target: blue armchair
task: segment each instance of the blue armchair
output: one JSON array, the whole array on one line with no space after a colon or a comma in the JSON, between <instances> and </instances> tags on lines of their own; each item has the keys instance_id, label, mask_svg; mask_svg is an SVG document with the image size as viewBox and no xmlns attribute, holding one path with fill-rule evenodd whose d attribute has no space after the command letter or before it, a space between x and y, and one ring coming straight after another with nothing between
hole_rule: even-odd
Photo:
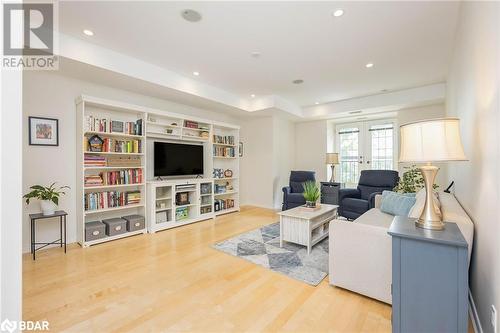
<instances>
[{"instance_id":1,"label":"blue armchair","mask_svg":"<svg viewBox=\"0 0 500 333\"><path fill-rule=\"evenodd\" d=\"M289 183L289 186L283 187L283 197L282 210L285 210L300 206L305 204L305 200L303 196L303 184L307 181L315 181L315 172L309 171L291 171Z\"/></svg>"},{"instance_id":2,"label":"blue armchair","mask_svg":"<svg viewBox=\"0 0 500 333\"><path fill-rule=\"evenodd\" d=\"M397 184L399 178L397 171L389 170L363 170L361 173L358 185L356 189L339 189L339 215L343 216L349 219L355 219L370 209L374 207L374 202L375 196L385 190L392 190Z\"/></svg>"}]
</instances>

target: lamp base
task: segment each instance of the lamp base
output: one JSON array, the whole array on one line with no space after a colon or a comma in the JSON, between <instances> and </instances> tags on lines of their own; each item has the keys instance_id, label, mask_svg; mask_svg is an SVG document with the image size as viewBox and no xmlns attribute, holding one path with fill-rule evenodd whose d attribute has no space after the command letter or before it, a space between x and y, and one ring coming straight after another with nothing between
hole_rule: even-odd
<instances>
[{"instance_id":1,"label":"lamp base","mask_svg":"<svg viewBox=\"0 0 500 333\"><path fill-rule=\"evenodd\" d=\"M333 163L331 166L331 177L329 181L330 183L334 183L335 182L334 177L334 172L335 166Z\"/></svg>"},{"instance_id":2,"label":"lamp base","mask_svg":"<svg viewBox=\"0 0 500 333\"><path fill-rule=\"evenodd\" d=\"M434 202L433 195L433 186L435 178L439 169L438 167L428 164L428 165L420 167L424 182L426 194L426 198L424 208L419 218L415 223L416 226L422 228L432 230L444 230L445 225L442 221L441 217L436 212L436 208Z\"/></svg>"}]
</instances>

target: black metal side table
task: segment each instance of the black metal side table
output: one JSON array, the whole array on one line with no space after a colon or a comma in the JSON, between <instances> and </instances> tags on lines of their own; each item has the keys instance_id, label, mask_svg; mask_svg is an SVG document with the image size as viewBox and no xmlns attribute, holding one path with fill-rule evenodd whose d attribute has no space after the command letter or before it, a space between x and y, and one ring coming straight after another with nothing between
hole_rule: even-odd
<instances>
[{"instance_id":1,"label":"black metal side table","mask_svg":"<svg viewBox=\"0 0 500 333\"><path fill-rule=\"evenodd\" d=\"M41 213L33 214L29 214L30 219L31 223L31 252L33 255L33 260L35 260L35 252L47 246L54 244L59 244L62 249L64 244L64 251L66 254L66 218L68 214L64 211L60 210L51 215L44 215ZM40 219L52 218L59 217L60 238L52 242L46 243L36 243L36 221ZM64 226L64 239L63 236L63 224ZM36 247L37 245L43 245L37 248Z\"/></svg>"}]
</instances>

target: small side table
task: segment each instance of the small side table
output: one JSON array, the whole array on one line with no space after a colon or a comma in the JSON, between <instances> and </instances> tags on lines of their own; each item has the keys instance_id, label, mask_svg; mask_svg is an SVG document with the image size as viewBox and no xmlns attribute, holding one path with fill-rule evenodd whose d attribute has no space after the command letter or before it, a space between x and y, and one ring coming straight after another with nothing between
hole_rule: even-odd
<instances>
[{"instance_id":1,"label":"small side table","mask_svg":"<svg viewBox=\"0 0 500 333\"><path fill-rule=\"evenodd\" d=\"M62 249L64 244L64 251L66 254L66 218L68 214L64 211L60 210L51 215L44 215L41 213L33 214L29 214L30 219L31 223L31 252L33 255L33 260L35 260L35 252L47 246L54 244L59 244ZM60 238L54 241L47 243L36 243L36 221L42 219L51 218L55 217L59 217ZM43 245L37 248L36 247L37 245ZM64 233L63 230L63 224L64 226Z\"/></svg>"},{"instance_id":2,"label":"small side table","mask_svg":"<svg viewBox=\"0 0 500 333\"><path fill-rule=\"evenodd\" d=\"M335 182L321 182L321 203L335 205L339 205L339 189L344 188L344 184Z\"/></svg>"}]
</instances>

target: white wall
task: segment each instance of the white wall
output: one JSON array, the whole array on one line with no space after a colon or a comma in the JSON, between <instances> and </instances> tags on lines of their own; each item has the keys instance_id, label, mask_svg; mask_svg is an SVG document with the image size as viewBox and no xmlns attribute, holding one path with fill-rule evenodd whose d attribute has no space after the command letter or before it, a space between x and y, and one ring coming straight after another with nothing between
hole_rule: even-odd
<instances>
[{"instance_id":1,"label":"white wall","mask_svg":"<svg viewBox=\"0 0 500 333\"><path fill-rule=\"evenodd\" d=\"M289 182L290 171L294 169L295 163L295 124L286 118L278 117L273 117L273 144L274 148L273 173L273 177L274 209L280 209L281 207L283 195L282 189L284 186L288 186Z\"/></svg>"},{"instance_id":2,"label":"white wall","mask_svg":"<svg viewBox=\"0 0 500 333\"><path fill-rule=\"evenodd\" d=\"M241 205L251 205L268 208L274 208L273 197L273 156L274 152L273 139L273 121L272 117L246 119L243 123L242 121L240 132L240 141L244 143L243 156L240 160L240 172L241 176L240 183L240 197Z\"/></svg>"},{"instance_id":3,"label":"white wall","mask_svg":"<svg viewBox=\"0 0 500 333\"><path fill-rule=\"evenodd\" d=\"M76 242L75 208L77 198L74 193L76 187L75 116L76 112L75 99L79 95L84 94L126 102L183 114L232 123L238 123L239 120L220 113L208 111L174 103L167 101L95 84L60 75L54 72L32 71L25 71L23 83L23 152L24 156L23 167L23 189L24 193L28 192L28 187L33 184L49 184L56 181L60 184L69 185L72 189L61 199L60 208L68 211L68 242ZM28 146L28 116L40 116L59 119L59 139L60 143L58 147ZM50 220L38 223L37 240L41 241L58 239L58 228L55 222ZM28 214L39 210L38 204L34 202L24 210L23 219L23 251L29 251L29 227ZM272 197L272 188L269 192Z\"/></svg>"},{"instance_id":4,"label":"white wall","mask_svg":"<svg viewBox=\"0 0 500 333\"><path fill-rule=\"evenodd\" d=\"M470 161L451 163L449 169L449 180L455 180L455 194L475 223L475 233L470 272L470 286L484 332L494 332L490 323L490 305L494 304L500 311L500 224L499 193L500 189L499 164L499 156L500 72L500 2L463 2L457 33L455 49L448 76L447 115L460 117L461 123L461 131L465 152Z\"/></svg>"},{"instance_id":5,"label":"white wall","mask_svg":"<svg viewBox=\"0 0 500 333\"><path fill-rule=\"evenodd\" d=\"M0 323L5 319L18 322L22 317L22 262L21 258L22 236L21 192L22 142L21 134L22 110L22 71L2 71L0 80L1 92L1 113L0 118L1 138L0 147L1 161L0 172L1 176L0 181L0 209L1 213L0 230Z\"/></svg>"},{"instance_id":6,"label":"white wall","mask_svg":"<svg viewBox=\"0 0 500 333\"><path fill-rule=\"evenodd\" d=\"M327 181L327 166L325 163L325 155L327 151L328 128L328 123L325 119L320 121L302 122L296 124L295 129L295 170L299 170L316 171L316 181Z\"/></svg>"}]
</instances>

